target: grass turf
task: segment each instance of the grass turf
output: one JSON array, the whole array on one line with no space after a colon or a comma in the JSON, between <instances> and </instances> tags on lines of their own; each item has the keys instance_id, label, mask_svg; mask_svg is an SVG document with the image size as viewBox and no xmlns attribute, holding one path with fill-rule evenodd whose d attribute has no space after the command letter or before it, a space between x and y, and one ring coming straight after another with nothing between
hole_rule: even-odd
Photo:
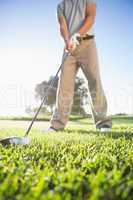
<instances>
[{"instance_id":1,"label":"grass turf","mask_svg":"<svg viewBox=\"0 0 133 200\"><path fill-rule=\"evenodd\" d=\"M128 200L133 200L133 124L129 122L129 124L124 124L117 121L114 125L112 131L109 133L101 133L95 130L91 122L84 120L78 120L75 124L71 124L65 131L51 134L42 134L39 129L33 128L30 135L31 143L29 146L14 146L2 147L0 144L0 200L45 200L121 200L119 199ZM0 137L2 137L13 134L18 135L23 135L24 129L15 128L13 129L5 129L0 129Z\"/></svg>"}]
</instances>

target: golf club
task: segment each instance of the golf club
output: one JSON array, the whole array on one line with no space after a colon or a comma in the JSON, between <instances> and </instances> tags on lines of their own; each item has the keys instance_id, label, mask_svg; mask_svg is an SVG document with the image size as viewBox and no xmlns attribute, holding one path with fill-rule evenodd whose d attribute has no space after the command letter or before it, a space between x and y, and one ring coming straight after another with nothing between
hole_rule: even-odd
<instances>
[{"instance_id":1,"label":"golf club","mask_svg":"<svg viewBox=\"0 0 133 200\"><path fill-rule=\"evenodd\" d=\"M50 89L54 86L55 81L58 77L58 75L66 59L69 55L70 54L69 52L65 52L64 57L63 55L62 63L53 79L51 81L50 85L49 85L45 94L39 107L28 128L24 136L23 137L13 136L4 138L0 140L0 143L3 145L7 145L11 144L18 145L28 145L30 142L30 138L29 140L28 135L33 125L33 124L37 117L43 105L44 104L46 103L48 94Z\"/></svg>"}]
</instances>

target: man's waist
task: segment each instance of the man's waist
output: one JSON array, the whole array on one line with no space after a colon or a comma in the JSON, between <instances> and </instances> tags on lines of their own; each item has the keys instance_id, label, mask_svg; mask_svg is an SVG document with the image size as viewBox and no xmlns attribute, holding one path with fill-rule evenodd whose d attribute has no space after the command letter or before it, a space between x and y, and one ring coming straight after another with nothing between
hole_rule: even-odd
<instances>
[{"instance_id":1,"label":"man's waist","mask_svg":"<svg viewBox=\"0 0 133 200\"><path fill-rule=\"evenodd\" d=\"M77 40L80 42L84 41L85 40L89 40L94 38L96 36L92 35L89 35L87 34L83 36L77 36Z\"/></svg>"}]
</instances>

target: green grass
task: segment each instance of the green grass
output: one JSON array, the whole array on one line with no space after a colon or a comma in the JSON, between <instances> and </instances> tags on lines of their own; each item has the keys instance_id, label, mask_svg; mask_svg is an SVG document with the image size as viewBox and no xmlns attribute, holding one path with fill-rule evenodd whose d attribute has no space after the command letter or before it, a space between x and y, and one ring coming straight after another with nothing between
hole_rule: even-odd
<instances>
[{"instance_id":1,"label":"green grass","mask_svg":"<svg viewBox=\"0 0 133 200\"><path fill-rule=\"evenodd\" d=\"M83 120L81 119L75 124L70 125L65 131L51 134L46 134L42 135L38 129L33 129L30 136L31 140L31 144L27 147L17 146L10 146L5 148L0 145L0 200L78 200L133 200L133 123L124 124L114 120L114 125L112 131L109 133L100 133L99 131L95 131L91 121ZM24 131L25 130L16 128L12 129L7 129L5 128L0 130L0 137L2 137L13 134L19 135L23 135Z\"/></svg>"},{"instance_id":2,"label":"green grass","mask_svg":"<svg viewBox=\"0 0 133 200\"><path fill-rule=\"evenodd\" d=\"M7 120L22 121L31 121L33 119L33 115L31 116L0 116L0 120ZM44 114L43 115L39 115L36 120L37 121L49 121L51 119L51 115L49 114L50 115ZM80 115L71 115L70 118L71 121L74 121L80 119L84 119L84 117Z\"/></svg>"}]
</instances>

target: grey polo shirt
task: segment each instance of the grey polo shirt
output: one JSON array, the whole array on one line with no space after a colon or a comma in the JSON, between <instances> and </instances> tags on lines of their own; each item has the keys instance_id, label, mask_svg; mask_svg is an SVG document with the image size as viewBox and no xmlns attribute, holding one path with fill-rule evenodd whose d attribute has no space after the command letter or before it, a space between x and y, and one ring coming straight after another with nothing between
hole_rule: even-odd
<instances>
[{"instance_id":1,"label":"grey polo shirt","mask_svg":"<svg viewBox=\"0 0 133 200\"><path fill-rule=\"evenodd\" d=\"M57 14L59 18L61 15L65 16L68 26L69 30L71 35L77 32L83 24L85 19L86 7L87 3L88 4L96 3L96 0L64 0L59 4L58 5L57 10ZM87 33L87 34L92 35L94 35L94 27L92 26L88 32Z\"/></svg>"}]
</instances>

